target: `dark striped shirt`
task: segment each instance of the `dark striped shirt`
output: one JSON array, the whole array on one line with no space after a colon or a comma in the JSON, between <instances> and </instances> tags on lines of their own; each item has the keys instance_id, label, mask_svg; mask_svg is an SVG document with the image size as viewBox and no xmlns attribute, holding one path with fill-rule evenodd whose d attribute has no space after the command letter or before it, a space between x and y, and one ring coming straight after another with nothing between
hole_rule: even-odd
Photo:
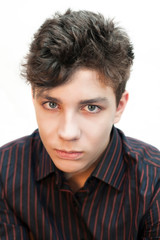
<instances>
[{"instance_id":1,"label":"dark striped shirt","mask_svg":"<svg viewBox=\"0 0 160 240\"><path fill-rule=\"evenodd\" d=\"M160 152L153 147L137 140L125 137L121 131L113 128L111 140L102 159L85 184L78 192L74 193L71 190L69 185L62 172L57 169L44 148L37 129L31 136L25 137L3 146L0 151L0 239L16 240L23 239L32 239L79 240L88 240L95 239L102 240L160 239Z\"/></svg>"}]
</instances>

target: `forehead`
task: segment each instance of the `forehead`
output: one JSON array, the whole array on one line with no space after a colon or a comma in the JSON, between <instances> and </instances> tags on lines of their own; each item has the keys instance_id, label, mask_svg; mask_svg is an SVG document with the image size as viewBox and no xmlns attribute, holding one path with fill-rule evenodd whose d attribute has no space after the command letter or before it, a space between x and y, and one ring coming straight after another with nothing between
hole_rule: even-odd
<instances>
[{"instance_id":1,"label":"forehead","mask_svg":"<svg viewBox=\"0 0 160 240\"><path fill-rule=\"evenodd\" d=\"M67 82L58 86L51 88L36 88L35 90L35 94L37 98L42 97L46 95L54 95L58 96L62 98L66 96L69 97L67 98L72 97L76 98L80 95L83 99L83 96L94 97L97 95L97 97L100 95L107 95L108 90L114 90L105 83L104 82L104 77L97 72L98 71L87 69L81 69L76 71L70 76L70 77Z\"/></svg>"}]
</instances>

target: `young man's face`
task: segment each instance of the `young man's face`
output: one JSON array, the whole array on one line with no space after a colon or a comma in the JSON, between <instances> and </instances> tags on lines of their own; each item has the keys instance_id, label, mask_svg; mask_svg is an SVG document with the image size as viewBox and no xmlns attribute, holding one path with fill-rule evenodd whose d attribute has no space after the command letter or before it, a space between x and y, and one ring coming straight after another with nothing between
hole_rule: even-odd
<instances>
[{"instance_id":1,"label":"young man's face","mask_svg":"<svg viewBox=\"0 0 160 240\"><path fill-rule=\"evenodd\" d=\"M46 149L57 168L69 175L86 172L90 173L95 167L108 144L109 143L111 130L114 123L118 122L123 111L128 97L127 93L124 93L120 101L118 108L116 106L116 99L112 88L105 85L99 80L99 74L95 71L86 69L82 69L76 71L71 77L69 81L65 84L46 91L38 95L35 91L34 100L33 98L40 135Z\"/></svg>"}]
</instances>

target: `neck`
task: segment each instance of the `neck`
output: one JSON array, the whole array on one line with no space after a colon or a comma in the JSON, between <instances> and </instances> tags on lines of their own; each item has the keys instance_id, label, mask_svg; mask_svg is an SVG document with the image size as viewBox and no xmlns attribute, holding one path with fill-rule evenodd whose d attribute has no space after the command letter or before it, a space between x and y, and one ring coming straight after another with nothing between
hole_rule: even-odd
<instances>
[{"instance_id":1,"label":"neck","mask_svg":"<svg viewBox=\"0 0 160 240\"><path fill-rule=\"evenodd\" d=\"M65 173L65 176L69 183L71 188L74 193L78 191L80 189L85 185L85 183L97 165L98 163L98 161L96 162L91 166L89 168L82 172L72 173Z\"/></svg>"}]
</instances>

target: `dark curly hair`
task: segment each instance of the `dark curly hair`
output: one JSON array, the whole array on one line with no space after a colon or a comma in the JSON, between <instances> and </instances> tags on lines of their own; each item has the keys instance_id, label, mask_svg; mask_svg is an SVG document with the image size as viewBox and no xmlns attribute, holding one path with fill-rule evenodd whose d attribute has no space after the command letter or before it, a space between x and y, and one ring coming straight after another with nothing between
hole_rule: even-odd
<instances>
[{"instance_id":1,"label":"dark curly hair","mask_svg":"<svg viewBox=\"0 0 160 240\"><path fill-rule=\"evenodd\" d=\"M56 13L54 17L46 20L34 36L33 42L31 44L29 53L26 58L26 62L23 66L22 74L32 86L34 88L46 89L55 87L65 83L69 78L73 72L80 68L87 68L97 70L103 77L103 81L113 88L116 95L117 104L118 103L124 90L130 74L130 70L134 57L132 44L131 44L127 34L110 19L106 20L101 14L96 14L89 11L71 11L69 8L63 15Z\"/></svg>"}]
</instances>

